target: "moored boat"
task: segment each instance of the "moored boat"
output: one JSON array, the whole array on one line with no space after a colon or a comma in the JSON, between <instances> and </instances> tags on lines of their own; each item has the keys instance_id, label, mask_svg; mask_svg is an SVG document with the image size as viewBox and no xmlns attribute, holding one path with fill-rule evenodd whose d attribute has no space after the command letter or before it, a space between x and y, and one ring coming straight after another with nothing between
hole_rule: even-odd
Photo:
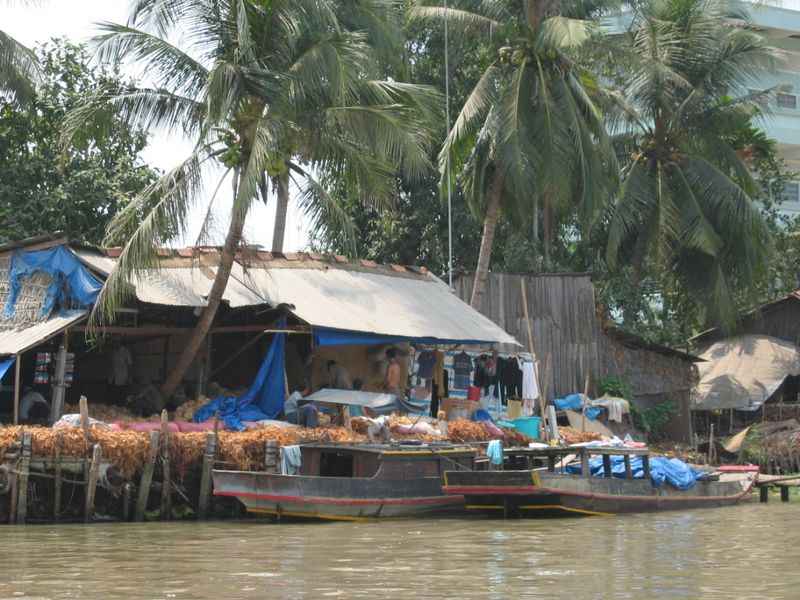
<instances>
[{"instance_id":1,"label":"moored boat","mask_svg":"<svg viewBox=\"0 0 800 600\"><path fill-rule=\"evenodd\" d=\"M260 472L213 470L214 495L238 498L251 513L266 514L283 517L342 520L358 520L370 518L413 516L463 507L463 497L456 494L445 495L442 490L443 473L449 468L473 469L476 450L468 447L448 444L405 445L401 444L336 445L309 444L300 446L302 460L299 474L294 475Z\"/></svg>"},{"instance_id":2,"label":"moored boat","mask_svg":"<svg viewBox=\"0 0 800 600\"><path fill-rule=\"evenodd\" d=\"M506 462L512 469L495 471L449 470L445 472L444 493L465 498L466 509L511 517L531 517L553 515L606 515L623 513L728 506L740 502L750 494L756 479L756 473L738 473L698 479L685 489L679 489L666 482L656 485L651 477L649 452L641 449L591 447L586 448L510 449L506 451ZM568 454L581 458L581 474L572 474L556 468L556 460ZM590 476L589 455L602 456L602 472L597 476ZM538 458L547 460L548 466L540 469L520 468L520 462L533 463ZM624 470L611 468L614 455L624 458Z\"/></svg>"}]
</instances>

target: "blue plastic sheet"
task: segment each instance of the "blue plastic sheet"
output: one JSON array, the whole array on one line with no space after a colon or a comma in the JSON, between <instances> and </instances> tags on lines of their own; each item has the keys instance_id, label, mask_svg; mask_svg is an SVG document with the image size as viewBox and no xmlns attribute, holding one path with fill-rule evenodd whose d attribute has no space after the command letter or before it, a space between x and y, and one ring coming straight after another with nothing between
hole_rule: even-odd
<instances>
[{"instance_id":1,"label":"blue plastic sheet","mask_svg":"<svg viewBox=\"0 0 800 600\"><path fill-rule=\"evenodd\" d=\"M564 410L581 411L583 406L583 402L581 394L571 394L563 398L554 399L554 404L557 410Z\"/></svg>"},{"instance_id":2,"label":"blue plastic sheet","mask_svg":"<svg viewBox=\"0 0 800 600\"><path fill-rule=\"evenodd\" d=\"M197 422L206 421L218 412L227 428L240 431L245 429L242 421L256 421L275 418L283 409L285 398L285 346L286 334L280 333L275 335L268 351L255 379L246 393L239 397L219 396L203 406L195 413L193 420ZM284 328L287 322L283 319L276 324L278 328Z\"/></svg>"},{"instance_id":3,"label":"blue plastic sheet","mask_svg":"<svg viewBox=\"0 0 800 600\"><path fill-rule=\"evenodd\" d=\"M650 462L651 480L654 486L659 487L665 482L680 490L686 490L692 488L698 480L705 476L704 472L696 470L677 458L669 459L665 457L652 456ZM624 456L619 455L610 456L612 477L625 478ZM604 473L602 457L597 456L589 460L590 475L596 477L603 477ZM641 456L631 456L631 467L634 479L644 479L643 462ZM567 473L581 474L581 464L571 464L566 467Z\"/></svg>"},{"instance_id":4,"label":"blue plastic sheet","mask_svg":"<svg viewBox=\"0 0 800 600\"><path fill-rule=\"evenodd\" d=\"M342 345L373 345L392 344L404 342L434 345L443 344L479 344L492 342L485 340L466 340L444 339L432 337L418 337L396 336L372 333L319 327L313 330L314 345L318 347Z\"/></svg>"},{"instance_id":5,"label":"blue plastic sheet","mask_svg":"<svg viewBox=\"0 0 800 600\"><path fill-rule=\"evenodd\" d=\"M102 287L102 283L89 272L72 252L63 245L40 251L16 251L12 256L9 274L9 295L3 312L5 318L11 318L14 313L16 302L22 287L22 279L38 272L48 273L53 280L46 293L46 298L40 317L48 317L56 304L86 307L93 305Z\"/></svg>"},{"instance_id":6,"label":"blue plastic sheet","mask_svg":"<svg viewBox=\"0 0 800 600\"><path fill-rule=\"evenodd\" d=\"M4 360L0 360L0 379L1 381L6 373L15 362L15 357L11 357Z\"/></svg>"}]
</instances>

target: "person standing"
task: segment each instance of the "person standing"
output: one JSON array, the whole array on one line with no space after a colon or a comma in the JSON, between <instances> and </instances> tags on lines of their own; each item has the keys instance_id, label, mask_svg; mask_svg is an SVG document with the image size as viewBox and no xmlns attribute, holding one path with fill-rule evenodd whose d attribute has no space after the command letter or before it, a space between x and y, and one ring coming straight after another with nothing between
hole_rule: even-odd
<instances>
[{"instance_id":1,"label":"person standing","mask_svg":"<svg viewBox=\"0 0 800 600\"><path fill-rule=\"evenodd\" d=\"M386 352L386 357L388 361L388 365L384 381L384 391L387 393L393 394L399 397L402 397L401 382L401 368L397 356L397 352L395 348L389 348Z\"/></svg>"}]
</instances>

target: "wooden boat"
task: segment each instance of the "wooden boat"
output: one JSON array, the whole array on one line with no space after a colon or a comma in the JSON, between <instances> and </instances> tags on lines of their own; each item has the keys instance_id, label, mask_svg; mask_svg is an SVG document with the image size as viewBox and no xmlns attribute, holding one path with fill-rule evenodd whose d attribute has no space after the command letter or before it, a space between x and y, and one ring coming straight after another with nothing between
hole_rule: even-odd
<instances>
[{"instance_id":1,"label":"wooden boat","mask_svg":"<svg viewBox=\"0 0 800 600\"><path fill-rule=\"evenodd\" d=\"M220 470L213 470L214 495L238 498L250 512L286 517L343 520L359 520L368 518L414 516L444 510L463 507L463 497L455 494L445 495L442 490L442 475L447 468L471 469L474 465L475 449L447 444L413 445L388 444L350 445L307 444L301 446L302 466L299 475L284 475L275 473Z\"/></svg>"},{"instance_id":2,"label":"wooden boat","mask_svg":"<svg viewBox=\"0 0 800 600\"><path fill-rule=\"evenodd\" d=\"M726 506L738 503L750 494L756 479L756 473L723 474L718 480L698 480L691 489L679 490L665 483L658 487L653 485L650 477L649 452L645 449L609 448L574 448L510 449L504 453L505 470L485 471L450 469L445 472L444 492L458 497L464 496L467 510L482 511L510 517L548 516L569 514L580 515L597 515ZM571 460L580 457L582 467L580 476L556 470L556 460L572 453ZM582 476L589 471L589 455L603 456L604 477ZM614 455L623 455L625 464L625 478L612 477L610 457ZM644 478L634 480L631 465L631 456L641 456ZM536 459L546 459L547 467L539 469L531 468Z\"/></svg>"}]
</instances>

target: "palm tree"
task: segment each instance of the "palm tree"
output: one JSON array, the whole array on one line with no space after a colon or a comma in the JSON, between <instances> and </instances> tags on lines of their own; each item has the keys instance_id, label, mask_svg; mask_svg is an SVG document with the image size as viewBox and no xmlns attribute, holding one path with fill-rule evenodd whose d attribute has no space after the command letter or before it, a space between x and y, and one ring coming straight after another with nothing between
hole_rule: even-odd
<instances>
[{"instance_id":1,"label":"palm tree","mask_svg":"<svg viewBox=\"0 0 800 600\"><path fill-rule=\"evenodd\" d=\"M39 75L39 69L37 59L32 51L17 41L7 33L0 31L0 96L5 96L18 102L24 102L30 99L34 92L34 85Z\"/></svg>"},{"instance_id":2,"label":"palm tree","mask_svg":"<svg viewBox=\"0 0 800 600\"><path fill-rule=\"evenodd\" d=\"M758 34L730 24L729 18L746 19L746 15L732 10L721 0L655 0L638 6L624 45L628 49L626 83L621 92L620 110L609 126L618 134L615 141L625 163L621 192L611 215L606 256L611 268L630 263L634 288L639 285L643 263L648 258L658 264L659 271L677 276L694 296L714 307L718 318L731 322L737 288L751 282L757 270L764 264L770 241L763 219L750 198L758 189L733 141L735 128L757 114L759 97L748 93L747 86L773 57Z\"/></svg>"},{"instance_id":3,"label":"palm tree","mask_svg":"<svg viewBox=\"0 0 800 600\"><path fill-rule=\"evenodd\" d=\"M155 86L110 95L102 93L66 117L65 140L79 134L84 122L101 119L111 110L144 129L182 130L196 140L192 154L160 179L115 218L108 229L108 241L126 239L115 270L107 279L93 313L93 323L109 318L130 292L127 283L138 273L157 264L156 249L185 230L188 213L198 199L210 167L224 165L225 173L213 192L216 198L224 178L231 178L233 203L231 218L213 285L197 324L176 365L160 390L166 398L173 393L195 356L214 319L233 264L249 208L256 200L266 201L271 181L282 203L287 200L290 180L300 191L300 202L311 211L343 214L313 174L317 172L336 173L340 184L369 200L389 197L398 168L412 178L430 167L426 155L428 118L439 98L428 88L375 79L377 51L369 44L382 27L391 28L382 16L396 7L382 0L349 0L352 15L368 10L374 17L374 30L350 30L339 16L342 5L333 0L137 0L128 25L102 24L103 34L97 40L100 59L111 61L137 61ZM185 43L182 49L168 40L181 36Z\"/></svg>"},{"instance_id":4,"label":"palm tree","mask_svg":"<svg viewBox=\"0 0 800 600\"><path fill-rule=\"evenodd\" d=\"M593 96L598 89L597 81L576 59L577 52L591 34L591 24L586 18L592 11L588 3L553 0L524 0L513 3L502 0L454 0L449 8L418 5L411 8L411 18L441 22L446 18L450 27L465 33L481 32L496 55L470 94L450 130L440 154L440 169L444 179L449 169L460 170L464 192L472 211L483 220L483 230L471 302L473 307L479 306L488 275L497 223L502 211L518 225L531 224L538 237L538 211L542 210L545 265L549 265L549 255L557 213L577 210L587 230L608 196L609 185L613 180L613 158L600 111Z\"/></svg>"}]
</instances>

